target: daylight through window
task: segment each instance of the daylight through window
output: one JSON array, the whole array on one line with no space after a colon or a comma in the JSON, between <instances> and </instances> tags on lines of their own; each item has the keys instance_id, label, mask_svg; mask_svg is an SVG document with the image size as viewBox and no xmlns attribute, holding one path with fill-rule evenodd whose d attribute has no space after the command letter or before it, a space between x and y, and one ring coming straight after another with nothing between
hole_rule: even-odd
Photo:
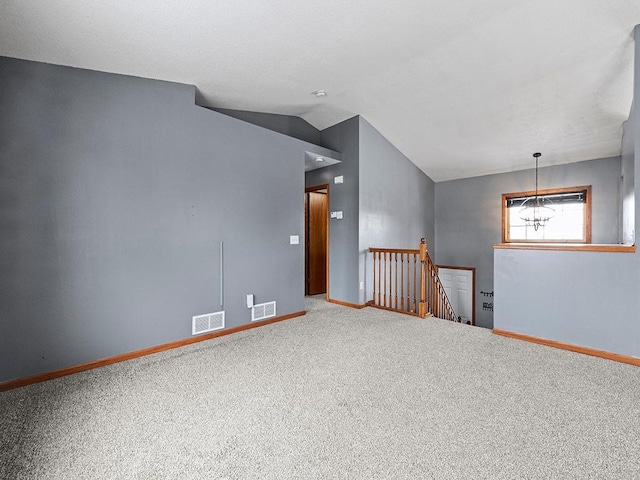
<instances>
[{"instance_id":1,"label":"daylight through window","mask_svg":"<svg viewBox=\"0 0 640 480\"><path fill-rule=\"evenodd\" d=\"M526 205L535 204L535 192L523 192L503 194L503 242L520 242L569 243L591 243L591 186L538 191L538 198L553 209L551 218L536 229L532 223L528 223L523 219L533 217L525 209Z\"/></svg>"}]
</instances>

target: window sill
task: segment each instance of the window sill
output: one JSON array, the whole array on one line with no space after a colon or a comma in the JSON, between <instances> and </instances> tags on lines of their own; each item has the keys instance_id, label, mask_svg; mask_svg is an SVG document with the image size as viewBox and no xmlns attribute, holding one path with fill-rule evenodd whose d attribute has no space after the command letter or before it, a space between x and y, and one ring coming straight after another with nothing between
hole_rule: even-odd
<instances>
[{"instance_id":1,"label":"window sill","mask_svg":"<svg viewBox=\"0 0 640 480\"><path fill-rule=\"evenodd\" d=\"M506 249L529 250L546 250L569 251L607 252L628 253L636 253L636 245L604 244L592 244L570 243L563 244L555 243L501 243L493 245L494 249Z\"/></svg>"}]
</instances>

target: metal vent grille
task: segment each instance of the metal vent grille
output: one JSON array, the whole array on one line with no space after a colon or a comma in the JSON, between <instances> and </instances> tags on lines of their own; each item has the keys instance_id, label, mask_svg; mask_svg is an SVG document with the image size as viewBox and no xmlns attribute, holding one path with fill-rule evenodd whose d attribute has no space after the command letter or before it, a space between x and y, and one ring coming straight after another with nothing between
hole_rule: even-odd
<instances>
[{"instance_id":1,"label":"metal vent grille","mask_svg":"<svg viewBox=\"0 0 640 480\"><path fill-rule=\"evenodd\" d=\"M192 335L195 335L213 331L223 329L225 326L225 312L221 311L192 317Z\"/></svg>"},{"instance_id":2,"label":"metal vent grille","mask_svg":"<svg viewBox=\"0 0 640 480\"><path fill-rule=\"evenodd\" d=\"M276 316L276 301L266 303L254 305L252 309L252 317L251 321L257 321Z\"/></svg>"}]
</instances>

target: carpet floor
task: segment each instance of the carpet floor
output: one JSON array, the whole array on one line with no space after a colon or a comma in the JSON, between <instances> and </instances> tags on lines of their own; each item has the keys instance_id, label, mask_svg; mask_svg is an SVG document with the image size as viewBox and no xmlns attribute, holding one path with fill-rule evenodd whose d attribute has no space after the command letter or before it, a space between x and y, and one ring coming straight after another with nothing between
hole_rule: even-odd
<instances>
[{"instance_id":1,"label":"carpet floor","mask_svg":"<svg viewBox=\"0 0 640 480\"><path fill-rule=\"evenodd\" d=\"M493 335L489 330L433 319L420 319L370 308L355 310L308 298L308 315L0 394L0 479L391 479L640 478L640 368Z\"/></svg>"}]
</instances>

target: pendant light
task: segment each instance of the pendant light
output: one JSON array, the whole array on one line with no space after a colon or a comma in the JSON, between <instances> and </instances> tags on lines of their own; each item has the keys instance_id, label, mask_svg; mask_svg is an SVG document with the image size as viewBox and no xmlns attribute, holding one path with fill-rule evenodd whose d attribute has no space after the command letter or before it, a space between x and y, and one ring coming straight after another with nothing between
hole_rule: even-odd
<instances>
[{"instance_id":1,"label":"pendant light","mask_svg":"<svg viewBox=\"0 0 640 480\"><path fill-rule=\"evenodd\" d=\"M550 206L552 202L547 198L538 196L538 160L541 155L542 154L538 152L533 154L536 163L535 170L536 181L535 182L535 196L525 199L522 204L519 213L519 217L526 222L526 226L533 226L534 230L538 231L539 227L544 227L555 214L555 210Z\"/></svg>"}]
</instances>

